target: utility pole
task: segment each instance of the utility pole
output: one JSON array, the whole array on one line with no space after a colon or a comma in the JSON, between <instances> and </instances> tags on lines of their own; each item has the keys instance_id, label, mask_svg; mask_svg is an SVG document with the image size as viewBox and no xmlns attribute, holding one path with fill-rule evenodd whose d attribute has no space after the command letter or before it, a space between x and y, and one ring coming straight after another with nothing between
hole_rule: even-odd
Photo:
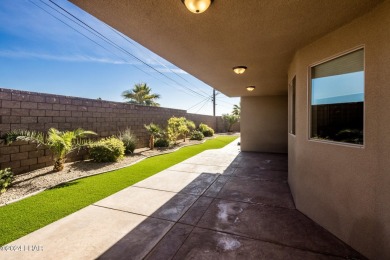
<instances>
[{"instance_id":1,"label":"utility pole","mask_svg":"<svg viewBox=\"0 0 390 260\"><path fill-rule=\"evenodd\" d=\"M215 118L216 112L216 92L214 88L213 89L213 99L212 97L213 103L213 115Z\"/></svg>"}]
</instances>

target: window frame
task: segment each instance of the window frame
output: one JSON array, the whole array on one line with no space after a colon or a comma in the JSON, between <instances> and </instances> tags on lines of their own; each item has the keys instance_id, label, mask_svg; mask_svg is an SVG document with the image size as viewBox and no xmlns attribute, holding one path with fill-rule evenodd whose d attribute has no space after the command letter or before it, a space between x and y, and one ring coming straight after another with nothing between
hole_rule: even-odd
<instances>
[{"instance_id":1,"label":"window frame","mask_svg":"<svg viewBox=\"0 0 390 260\"><path fill-rule=\"evenodd\" d=\"M289 85L289 129L288 133L292 136L296 136L296 90L296 75L294 75L294 76L290 82Z\"/></svg>"},{"instance_id":2,"label":"window frame","mask_svg":"<svg viewBox=\"0 0 390 260\"><path fill-rule=\"evenodd\" d=\"M320 60L320 61L310 64L307 69L308 73L307 74L307 114L308 118L307 141L311 142L334 145L356 148L365 148L366 144L366 110L366 50L365 45L360 45L355 47ZM364 95L363 110L363 144L356 144L331 140L320 139L311 137L312 135L312 68L314 67L348 54L359 50L363 50L363 61L364 83L363 81L364 86L364 90L363 97Z\"/></svg>"}]
</instances>

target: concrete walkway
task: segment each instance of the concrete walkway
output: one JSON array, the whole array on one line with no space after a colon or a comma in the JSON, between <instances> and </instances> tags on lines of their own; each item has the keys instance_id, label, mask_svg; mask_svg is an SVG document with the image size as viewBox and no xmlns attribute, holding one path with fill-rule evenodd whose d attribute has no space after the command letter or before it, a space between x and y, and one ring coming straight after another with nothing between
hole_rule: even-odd
<instances>
[{"instance_id":1,"label":"concrete walkway","mask_svg":"<svg viewBox=\"0 0 390 260\"><path fill-rule=\"evenodd\" d=\"M22 246L25 252L0 252L1 259L161 259L339 259L345 257L362 258L360 255L295 209L287 181L287 155L256 153L240 153L236 141L222 149L206 151L68 216L9 244L15 246Z\"/></svg>"}]
</instances>

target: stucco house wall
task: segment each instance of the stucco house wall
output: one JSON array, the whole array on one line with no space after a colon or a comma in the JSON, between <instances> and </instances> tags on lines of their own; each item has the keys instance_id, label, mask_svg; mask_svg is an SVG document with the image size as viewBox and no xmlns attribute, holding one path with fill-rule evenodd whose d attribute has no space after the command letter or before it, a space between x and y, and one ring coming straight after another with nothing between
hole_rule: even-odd
<instances>
[{"instance_id":1,"label":"stucco house wall","mask_svg":"<svg viewBox=\"0 0 390 260\"><path fill-rule=\"evenodd\" d=\"M287 105L287 96L266 96L262 97L241 97L241 119L240 123L241 135L241 147L242 151L272 152L275 153L287 153L287 124L288 120Z\"/></svg>"},{"instance_id":2,"label":"stucco house wall","mask_svg":"<svg viewBox=\"0 0 390 260\"><path fill-rule=\"evenodd\" d=\"M289 135L288 139L289 149L289 182L297 208L302 212L360 252L371 259L390 259L390 75L389 71L390 65L390 1L386 1L369 13L336 30L311 44L297 51L289 69L289 83L296 75L296 136ZM308 73L310 65L332 57L355 48L363 45L365 52L365 75L364 146L358 147L309 140L309 121L308 112L310 104L308 100L308 92L309 82Z\"/></svg>"}]
</instances>

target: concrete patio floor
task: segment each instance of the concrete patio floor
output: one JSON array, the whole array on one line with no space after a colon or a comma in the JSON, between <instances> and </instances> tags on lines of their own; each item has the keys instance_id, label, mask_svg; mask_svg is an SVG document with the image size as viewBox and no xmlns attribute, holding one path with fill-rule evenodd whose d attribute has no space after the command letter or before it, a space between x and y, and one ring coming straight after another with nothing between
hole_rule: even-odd
<instances>
[{"instance_id":1,"label":"concrete patio floor","mask_svg":"<svg viewBox=\"0 0 390 260\"><path fill-rule=\"evenodd\" d=\"M206 151L68 216L9 244L17 246L30 246L30 249L23 252L0 251L0 259L194 259L333 259L350 258L365 259L361 255L295 209L294 204L287 181L287 156L280 154L252 153L240 153L236 141L222 149Z\"/></svg>"}]
</instances>

